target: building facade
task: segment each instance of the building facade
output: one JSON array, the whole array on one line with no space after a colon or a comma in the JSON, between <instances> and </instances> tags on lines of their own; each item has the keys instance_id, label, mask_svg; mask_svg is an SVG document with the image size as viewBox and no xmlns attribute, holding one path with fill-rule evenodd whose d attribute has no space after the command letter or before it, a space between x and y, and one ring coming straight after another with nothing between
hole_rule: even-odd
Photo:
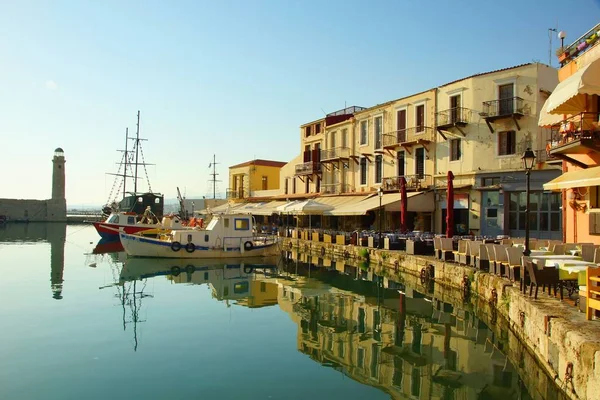
<instances>
[{"instance_id":1,"label":"building facade","mask_svg":"<svg viewBox=\"0 0 600 400\"><path fill-rule=\"evenodd\" d=\"M227 198L233 200L241 200L258 197L267 197L279 194L280 184L280 169L287 163L278 161L256 159L229 167L229 187L227 191Z\"/></svg>"},{"instance_id":2,"label":"building facade","mask_svg":"<svg viewBox=\"0 0 600 400\"><path fill-rule=\"evenodd\" d=\"M550 126L553 132L552 140L549 145L549 154L562 161L562 176L543 186L548 190L553 190L556 196L560 196L562 205L564 232L563 240L567 242L600 244L600 82L600 41L598 35L600 23L569 45L558 49L557 54L561 63L559 74L560 83L544 105L544 112L548 114L540 118L539 125Z\"/></svg>"},{"instance_id":3,"label":"building facade","mask_svg":"<svg viewBox=\"0 0 600 400\"><path fill-rule=\"evenodd\" d=\"M437 109L435 125L437 129L435 187L439 191L435 227L436 232L445 232L447 172L451 170L454 176L455 197L454 206L455 233L462 234L469 232L487 236L508 235L521 238L525 233L525 174L521 158L528 147L537 153L537 163L531 174L531 201L530 231L532 237L560 239L562 226L558 196L544 191L543 184L560 175L560 166L546 156L545 147L551 137L551 130L537 125L539 113L548 95L558 83L556 69L536 62L472 76L440 86L437 91Z\"/></svg>"}]
</instances>

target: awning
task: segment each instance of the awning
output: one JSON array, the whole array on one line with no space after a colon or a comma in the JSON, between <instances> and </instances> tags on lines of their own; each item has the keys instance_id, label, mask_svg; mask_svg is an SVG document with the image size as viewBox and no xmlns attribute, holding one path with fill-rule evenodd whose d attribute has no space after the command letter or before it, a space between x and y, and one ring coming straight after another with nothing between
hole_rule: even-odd
<instances>
[{"instance_id":1,"label":"awning","mask_svg":"<svg viewBox=\"0 0 600 400\"><path fill-rule=\"evenodd\" d=\"M202 210L201 210L194 212L198 214L219 213L224 213L224 212L235 210L245 205L245 203L225 203L218 206L210 208L206 208Z\"/></svg>"},{"instance_id":2,"label":"awning","mask_svg":"<svg viewBox=\"0 0 600 400\"><path fill-rule=\"evenodd\" d=\"M374 195L356 202L343 205L334 209L328 213L328 215L341 216L348 216L365 215L368 211L379 208L380 204L380 199L378 195ZM408 211L418 212L421 211L433 211L434 207L433 200L433 193L417 192L407 193L408 203ZM381 199L381 205L388 211L400 211L401 198L399 193L385 193ZM420 200L414 201L418 198Z\"/></svg>"},{"instance_id":3,"label":"awning","mask_svg":"<svg viewBox=\"0 0 600 400\"><path fill-rule=\"evenodd\" d=\"M589 168L580 170L563 173L562 175L543 185L545 190L555 190L566 189L576 187L600 186L600 167Z\"/></svg>"},{"instance_id":4,"label":"awning","mask_svg":"<svg viewBox=\"0 0 600 400\"><path fill-rule=\"evenodd\" d=\"M538 126L543 127L550 127L559 123L563 121L565 115L561 114L551 114L546 111L549 103L550 98L548 98L541 109L539 115Z\"/></svg>"},{"instance_id":5,"label":"awning","mask_svg":"<svg viewBox=\"0 0 600 400\"><path fill-rule=\"evenodd\" d=\"M254 215L268 216L274 214L278 214L277 207L284 205L287 202L283 201L267 201L269 202L251 203L247 203L240 207L235 210L236 212L243 213L248 213Z\"/></svg>"},{"instance_id":6,"label":"awning","mask_svg":"<svg viewBox=\"0 0 600 400\"><path fill-rule=\"evenodd\" d=\"M586 111L586 95L600 94L600 62L596 60L578 70L578 71L558 84L546 102L544 109L546 113L553 114L577 114Z\"/></svg>"}]
</instances>

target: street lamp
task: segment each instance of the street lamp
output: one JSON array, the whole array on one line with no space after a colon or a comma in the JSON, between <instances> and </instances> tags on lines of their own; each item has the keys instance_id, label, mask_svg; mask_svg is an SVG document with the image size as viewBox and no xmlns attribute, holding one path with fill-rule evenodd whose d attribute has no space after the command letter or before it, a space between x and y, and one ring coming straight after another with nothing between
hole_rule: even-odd
<instances>
[{"instance_id":1,"label":"street lamp","mask_svg":"<svg viewBox=\"0 0 600 400\"><path fill-rule=\"evenodd\" d=\"M377 191L379 198L379 234L378 249L382 249L383 248L382 243L382 203L383 191L382 187L378 187Z\"/></svg>"},{"instance_id":2,"label":"street lamp","mask_svg":"<svg viewBox=\"0 0 600 400\"><path fill-rule=\"evenodd\" d=\"M530 174L534 164L535 160L535 153L529 148L527 148L522 157L523 165L525 170L526 176L526 192L525 229L525 248L523 252L523 256L529 256L531 252L529 246L529 231L530 209Z\"/></svg>"},{"instance_id":3,"label":"street lamp","mask_svg":"<svg viewBox=\"0 0 600 400\"><path fill-rule=\"evenodd\" d=\"M565 47L564 46L564 40L566 36L566 32L565 31L561 31L559 32L558 33L558 38L561 39L561 48Z\"/></svg>"}]
</instances>

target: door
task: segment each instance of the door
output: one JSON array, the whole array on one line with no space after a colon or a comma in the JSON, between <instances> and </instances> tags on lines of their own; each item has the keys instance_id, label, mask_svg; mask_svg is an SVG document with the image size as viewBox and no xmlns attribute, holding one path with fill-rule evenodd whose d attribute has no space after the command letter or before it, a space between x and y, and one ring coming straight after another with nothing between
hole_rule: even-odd
<instances>
[{"instance_id":1,"label":"door","mask_svg":"<svg viewBox=\"0 0 600 400\"><path fill-rule=\"evenodd\" d=\"M511 82L511 84L499 85L499 115L508 115L513 113L514 111L513 101L514 97L514 86Z\"/></svg>"},{"instance_id":2,"label":"door","mask_svg":"<svg viewBox=\"0 0 600 400\"><path fill-rule=\"evenodd\" d=\"M461 95L450 96L450 120L449 122L453 124L457 122L461 121L460 109L461 103Z\"/></svg>"},{"instance_id":3,"label":"door","mask_svg":"<svg viewBox=\"0 0 600 400\"><path fill-rule=\"evenodd\" d=\"M402 110L398 110L397 113L397 143L401 143L406 142L406 110L404 109Z\"/></svg>"},{"instance_id":4,"label":"door","mask_svg":"<svg viewBox=\"0 0 600 400\"><path fill-rule=\"evenodd\" d=\"M482 210L481 227L482 235L487 236L495 237L495 236L504 234L504 209L503 194L500 194L499 191L482 191Z\"/></svg>"},{"instance_id":5,"label":"door","mask_svg":"<svg viewBox=\"0 0 600 400\"><path fill-rule=\"evenodd\" d=\"M397 156L397 176L403 176L406 174L405 167L405 151L398 151Z\"/></svg>"},{"instance_id":6,"label":"door","mask_svg":"<svg viewBox=\"0 0 600 400\"><path fill-rule=\"evenodd\" d=\"M425 152L424 148L420 147L422 148L417 148L415 151L415 175L417 175L417 178L422 179L424 178L425 166Z\"/></svg>"}]
</instances>

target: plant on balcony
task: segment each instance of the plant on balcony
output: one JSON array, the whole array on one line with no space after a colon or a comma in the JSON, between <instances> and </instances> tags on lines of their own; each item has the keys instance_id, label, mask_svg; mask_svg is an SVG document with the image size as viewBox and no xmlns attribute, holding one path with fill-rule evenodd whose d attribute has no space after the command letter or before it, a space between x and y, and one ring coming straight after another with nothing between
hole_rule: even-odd
<instances>
[{"instance_id":1,"label":"plant on balcony","mask_svg":"<svg viewBox=\"0 0 600 400\"><path fill-rule=\"evenodd\" d=\"M567 48L562 46L557 49L556 50L556 55L561 63L567 60L570 56L570 54Z\"/></svg>"}]
</instances>

